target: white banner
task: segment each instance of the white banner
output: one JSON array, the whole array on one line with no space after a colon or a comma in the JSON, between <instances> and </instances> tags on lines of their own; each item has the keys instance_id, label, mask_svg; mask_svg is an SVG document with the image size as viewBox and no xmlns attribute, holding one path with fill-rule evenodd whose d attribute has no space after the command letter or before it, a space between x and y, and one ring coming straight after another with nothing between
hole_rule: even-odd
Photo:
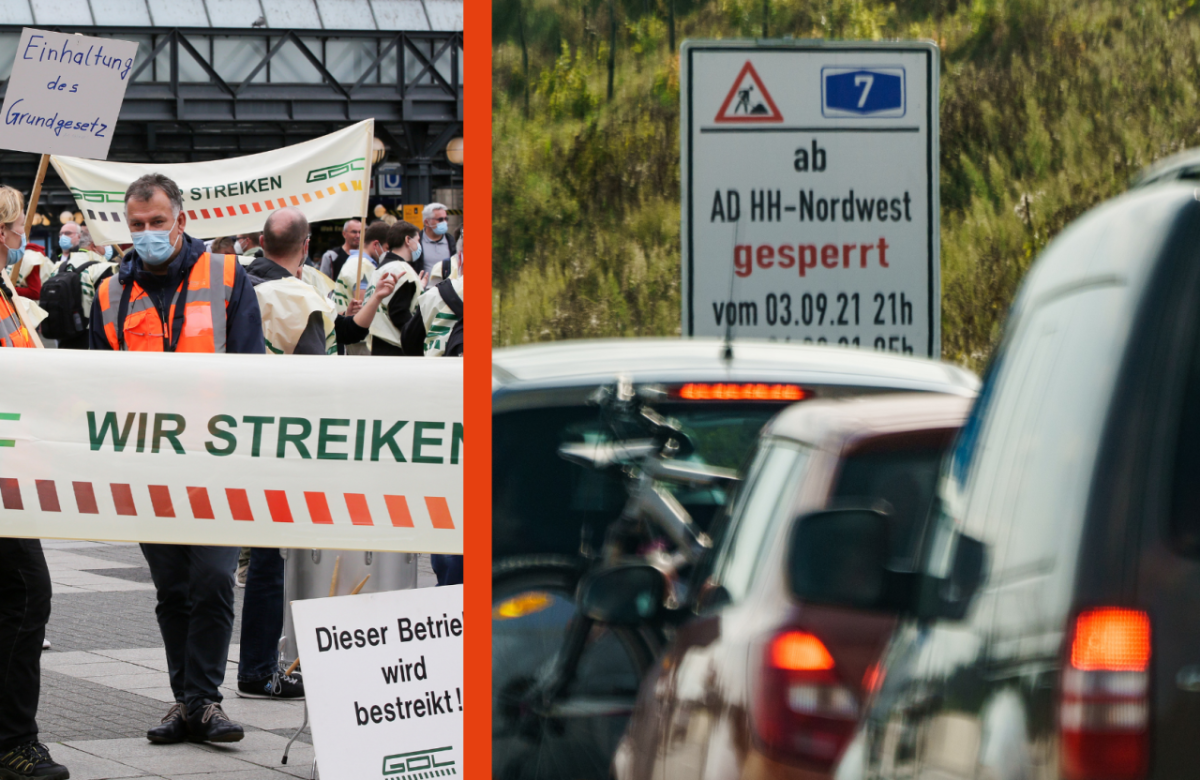
<instances>
[{"instance_id":1,"label":"white banner","mask_svg":"<svg viewBox=\"0 0 1200 780\"><path fill-rule=\"evenodd\" d=\"M463 586L450 586L291 602L314 742L322 778L329 780L450 778L463 775Z\"/></svg>"},{"instance_id":2,"label":"white banner","mask_svg":"<svg viewBox=\"0 0 1200 780\"><path fill-rule=\"evenodd\" d=\"M18 44L4 102L0 147L44 154L70 153L78 156L102 159L107 156L138 47L136 42L76 35L53 31L24 28Z\"/></svg>"},{"instance_id":3,"label":"white banner","mask_svg":"<svg viewBox=\"0 0 1200 780\"><path fill-rule=\"evenodd\" d=\"M458 553L463 551L463 361L306 356L166 354L4 349L0 351L0 373L10 390L0 402L0 536L276 547Z\"/></svg>"},{"instance_id":4,"label":"white banner","mask_svg":"<svg viewBox=\"0 0 1200 780\"><path fill-rule=\"evenodd\" d=\"M182 191L187 233L200 239L260 231L271 211L288 206L297 207L312 221L365 216L368 203L374 120L368 119L323 137L267 152L222 160L174 164L147 164L101 161L54 155L50 161L72 192L96 244L129 243L131 239L125 219L124 197L129 184L146 173L162 173L176 182Z\"/></svg>"}]
</instances>

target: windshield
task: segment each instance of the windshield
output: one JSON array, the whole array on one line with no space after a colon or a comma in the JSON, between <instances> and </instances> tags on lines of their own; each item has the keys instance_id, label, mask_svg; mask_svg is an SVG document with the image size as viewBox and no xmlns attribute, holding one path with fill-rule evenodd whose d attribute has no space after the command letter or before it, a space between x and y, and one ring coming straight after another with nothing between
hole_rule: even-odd
<instances>
[{"instance_id":1,"label":"windshield","mask_svg":"<svg viewBox=\"0 0 1200 780\"><path fill-rule=\"evenodd\" d=\"M493 425L493 549L495 557L534 553L578 554L582 528L589 528L589 538L598 544L604 527L617 517L628 496L621 477L569 463L557 455L563 443L598 441L607 436L594 405L516 411L495 415ZM776 404L657 404L655 410L676 420L697 448L688 461L735 469L741 466L755 444L762 426L783 407ZM724 489L676 490L675 493L701 527L706 529L715 513L727 499Z\"/></svg>"}]
</instances>

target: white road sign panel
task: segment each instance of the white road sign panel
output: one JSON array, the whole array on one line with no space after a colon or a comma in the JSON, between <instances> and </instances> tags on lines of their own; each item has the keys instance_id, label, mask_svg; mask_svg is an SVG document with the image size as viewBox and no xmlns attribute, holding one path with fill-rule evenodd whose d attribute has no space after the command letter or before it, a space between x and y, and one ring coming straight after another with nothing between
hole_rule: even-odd
<instances>
[{"instance_id":1,"label":"white road sign panel","mask_svg":"<svg viewBox=\"0 0 1200 780\"><path fill-rule=\"evenodd\" d=\"M744 41L687 41L682 48L682 107L683 331L685 335L753 337L845 345L940 357L940 304L938 196L938 51L934 43L759 43Z\"/></svg>"}]
</instances>

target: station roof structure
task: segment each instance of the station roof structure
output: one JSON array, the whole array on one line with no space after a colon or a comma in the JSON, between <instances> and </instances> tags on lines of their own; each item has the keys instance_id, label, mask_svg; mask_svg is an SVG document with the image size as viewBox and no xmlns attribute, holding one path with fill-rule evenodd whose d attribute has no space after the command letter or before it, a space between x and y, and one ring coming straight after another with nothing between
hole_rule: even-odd
<instances>
[{"instance_id":1,"label":"station roof structure","mask_svg":"<svg viewBox=\"0 0 1200 780\"><path fill-rule=\"evenodd\" d=\"M22 28L32 27L139 42L139 47L108 159L135 162L193 162L255 153L314 138L366 118L375 118L376 136L387 146L387 162L401 163L406 203L429 202L434 188L461 186L462 169L448 163L443 150L450 139L462 135L463 0L8 0L0 4L0 92L6 91ZM0 149L0 181L29 193L36 174L37 155ZM75 203L70 193L51 171L42 190L41 207L54 213Z\"/></svg>"}]
</instances>

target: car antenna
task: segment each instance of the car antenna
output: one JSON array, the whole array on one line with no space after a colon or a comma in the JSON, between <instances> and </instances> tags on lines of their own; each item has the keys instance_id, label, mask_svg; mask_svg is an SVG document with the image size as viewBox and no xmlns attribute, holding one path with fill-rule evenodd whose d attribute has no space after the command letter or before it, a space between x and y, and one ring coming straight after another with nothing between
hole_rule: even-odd
<instances>
[{"instance_id":1,"label":"car antenna","mask_svg":"<svg viewBox=\"0 0 1200 780\"><path fill-rule=\"evenodd\" d=\"M733 359L733 322L727 309L725 316L726 321L724 338L721 357L727 369L731 366ZM730 266L729 293L728 299L732 302L735 279L734 264ZM740 227L740 219L735 222L734 243L734 251L735 257Z\"/></svg>"}]
</instances>

